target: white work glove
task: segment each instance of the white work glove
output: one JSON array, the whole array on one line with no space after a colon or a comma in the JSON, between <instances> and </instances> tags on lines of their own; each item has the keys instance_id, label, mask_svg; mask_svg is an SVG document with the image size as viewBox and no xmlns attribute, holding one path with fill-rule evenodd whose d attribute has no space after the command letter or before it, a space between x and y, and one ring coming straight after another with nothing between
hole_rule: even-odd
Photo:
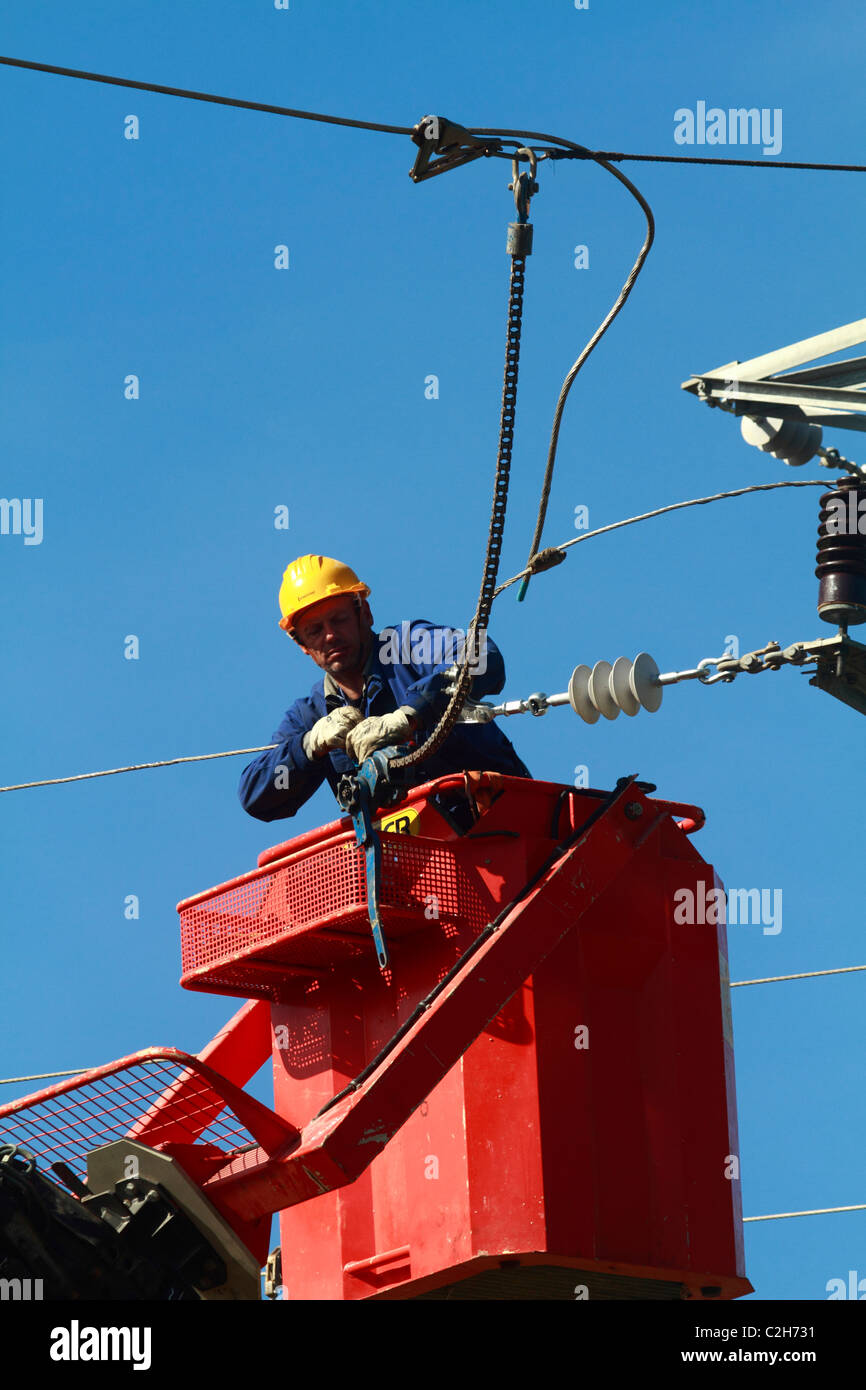
<instances>
[{"instance_id":1,"label":"white work glove","mask_svg":"<svg viewBox=\"0 0 866 1390\"><path fill-rule=\"evenodd\" d=\"M381 716L371 716L366 718L349 732L345 742L345 752L360 765L376 748L405 742L415 727L416 710L409 706L402 706L392 713Z\"/></svg>"},{"instance_id":2,"label":"white work glove","mask_svg":"<svg viewBox=\"0 0 866 1390\"><path fill-rule=\"evenodd\" d=\"M319 719L305 735L302 741L303 750L310 760L321 758L331 749L344 748L347 734L358 724L364 720L363 712L352 706L348 705L339 708Z\"/></svg>"}]
</instances>

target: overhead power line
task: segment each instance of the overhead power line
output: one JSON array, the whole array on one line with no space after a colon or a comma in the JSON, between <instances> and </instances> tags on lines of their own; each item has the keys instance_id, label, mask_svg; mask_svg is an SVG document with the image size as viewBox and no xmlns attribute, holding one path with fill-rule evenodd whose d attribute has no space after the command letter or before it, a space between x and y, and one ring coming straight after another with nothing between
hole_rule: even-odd
<instances>
[{"instance_id":1,"label":"overhead power line","mask_svg":"<svg viewBox=\"0 0 866 1390\"><path fill-rule=\"evenodd\" d=\"M730 982L730 988L742 986L784 981L860 971L866 970L866 965L856 965L858 966L836 968L763 978Z\"/></svg>"},{"instance_id":2,"label":"overhead power line","mask_svg":"<svg viewBox=\"0 0 866 1390\"><path fill-rule=\"evenodd\" d=\"M13 67L182 98L334 125L400 135L412 135L413 128L301 110L283 106L124 78L0 55L0 64ZM866 165L821 162L789 161L682 155L639 154L614 151L595 151L563 148L549 157L616 162L628 161L676 164L712 165L820 171L866 173ZM474 135L542 141L558 145L564 144L560 137L519 130L478 128L469 132Z\"/></svg>"},{"instance_id":3,"label":"overhead power line","mask_svg":"<svg viewBox=\"0 0 866 1390\"><path fill-rule=\"evenodd\" d=\"M55 785L139 770L161 767L190 762L208 760L270 750L278 745L272 744L254 748L247 748L209 754L185 756L172 759L126 766L82 774L12 785L0 788L0 793L42 786Z\"/></svg>"},{"instance_id":4,"label":"overhead power line","mask_svg":"<svg viewBox=\"0 0 866 1390\"><path fill-rule=\"evenodd\" d=\"M187 89L117 77L53 65L0 56L1 64L95 82L217 104L318 122L401 135L411 135L412 127L382 124L318 113Z\"/></svg>"},{"instance_id":5,"label":"overhead power line","mask_svg":"<svg viewBox=\"0 0 866 1390\"><path fill-rule=\"evenodd\" d=\"M866 1210L866 1204L853 1204L851 1205L743 1217L743 1222L753 1222L847 1212ZM27 1082L44 1079L83 1074L87 1069L73 1069L68 1071L59 1071L16 1077L0 1079L0 1085Z\"/></svg>"},{"instance_id":6,"label":"overhead power line","mask_svg":"<svg viewBox=\"0 0 866 1390\"><path fill-rule=\"evenodd\" d=\"M730 491L668 505L650 512L610 524L569 540L554 549L563 550L577 543L628 525L673 511L745 494L787 487L828 486L827 479L819 480L789 480L772 483L753 485ZM246 748L202 755L193 755L142 763L82 774L28 782L0 787L0 793L51 785L55 785L140 770L268 751L279 745L272 744L251 748ZM494 597L529 573L525 570L510 578L495 590Z\"/></svg>"},{"instance_id":7,"label":"overhead power line","mask_svg":"<svg viewBox=\"0 0 866 1390\"><path fill-rule=\"evenodd\" d=\"M626 526L678 510L751 493L789 487L817 486L830 487L829 479L807 480L796 479L770 483L751 485L736 489L667 505L639 515L618 521L579 535L540 553L545 556L566 550L573 545ZM528 576L543 571L542 566L537 570L531 566L514 575L498 587L495 596L501 594L504 590Z\"/></svg>"},{"instance_id":8,"label":"overhead power line","mask_svg":"<svg viewBox=\"0 0 866 1390\"><path fill-rule=\"evenodd\" d=\"M730 983L730 988L745 985L763 984L773 982L853 972L866 970L866 964L857 966L837 968L759 979L742 981L734 981ZM71 1075L78 1075L89 1069L84 1068L7 1078L0 1078L0 1085ZM745 1219L755 1220L771 1218L753 1217ZM842 1208L827 1210L844 1210Z\"/></svg>"},{"instance_id":9,"label":"overhead power line","mask_svg":"<svg viewBox=\"0 0 866 1390\"><path fill-rule=\"evenodd\" d=\"M708 165L722 165L766 168L770 166L789 169L866 172L866 166L835 163L799 161L781 161L764 159L747 159L705 156L640 154L611 151L590 151L573 146L573 150L554 153L553 158L602 159L610 161L630 161ZM487 128L473 128L471 132L475 136L512 137L527 141L533 140L549 143L570 143L561 141L561 137L535 132Z\"/></svg>"},{"instance_id":10,"label":"overhead power line","mask_svg":"<svg viewBox=\"0 0 866 1390\"><path fill-rule=\"evenodd\" d=\"M827 1214L842 1212L848 1212L860 1210L866 1210L866 1203L828 1208L743 1217L744 1222L760 1221Z\"/></svg>"},{"instance_id":11,"label":"overhead power line","mask_svg":"<svg viewBox=\"0 0 866 1390\"><path fill-rule=\"evenodd\" d=\"M604 158L613 161L623 160L674 164L681 163L697 165L720 165L744 167L765 168L771 167L798 170L825 171L866 172L866 166L859 165L801 161L785 161L729 158L725 157L671 156L648 154L622 154L606 152L600 152Z\"/></svg>"},{"instance_id":12,"label":"overhead power line","mask_svg":"<svg viewBox=\"0 0 866 1390\"><path fill-rule=\"evenodd\" d=\"M866 970L866 964L849 967L834 968L758 979L730 982L730 989L734 987L825 976ZM0 1085L66 1076L82 1074L90 1068L81 1068L0 1079ZM150 764L145 766L157 766L166 764ZM204 755L205 757L226 755ZM770 1219L757 1217L748 1219ZM237 750L241 751L255 751L253 750ZM88 774L92 775L106 775L104 774Z\"/></svg>"}]
</instances>

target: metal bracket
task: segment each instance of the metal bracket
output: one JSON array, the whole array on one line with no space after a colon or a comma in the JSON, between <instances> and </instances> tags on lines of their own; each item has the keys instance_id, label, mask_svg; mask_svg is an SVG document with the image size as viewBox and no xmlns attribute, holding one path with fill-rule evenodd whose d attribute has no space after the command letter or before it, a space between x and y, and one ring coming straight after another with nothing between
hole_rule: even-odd
<instances>
[{"instance_id":1,"label":"metal bracket","mask_svg":"<svg viewBox=\"0 0 866 1390\"><path fill-rule=\"evenodd\" d=\"M421 118L413 129L411 139L420 148L415 163L409 174L413 181L417 183L470 162L480 157L502 152L502 142L498 139L487 137L476 137L463 127L442 116L428 115ZM434 153L440 158L432 160Z\"/></svg>"},{"instance_id":2,"label":"metal bracket","mask_svg":"<svg viewBox=\"0 0 866 1390\"><path fill-rule=\"evenodd\" d=\"M274 1302L280 1299L282 1288L282 1254L281 1247L277 1246L269 1253L266 1264L264 1297Z\"/></svg>"},{"instance_id":3,"label":"metal bracket","mask_svg":"<svg viewBox=\"0 0 866 1390\"><path fill-rule=\"evenodd\" d=\"M816 674L810 678L809 684L827 692L862 714L866 714L866 646L853 640L843 632L836 636L811 643L803 644L817 661Z\"/></svg>"},{"instance_id":4,"label":"metal bracket","mask_svg":"<svg viewBox=\"0 0 866 1390\"><path fill-rule=\"evenodd\" d=\"M798 371L803 365L866 341L866 318L851 323L743 362L733 361L703 374L696 374L682 383L682 387L711 405L720 407L740 416L807 420L811 423L866 432L866 355Z\"/></svg>"},{"instance_id":5,"label":"metal bracket","mask_svg":"<svg viewBox=\"0 0 866 1390\"><path fill-rule=\"evenodd\" d=\"M203 1193L201 1186L184 1169L176 1158L125 1137L92 1151L87 1158L87 1185L93 1194L84 1203L95 1212L114 1203L122 1212L126 1200L146 1201L146 1187L156 1185L168 1196L169 1204L178 1210L183 1220L182 1231L195 1232L204 1250L199 1252L199 1263L222 1264L225 1272L219 1284L209 1283L196 1286L200 1299L215 1300L260 1300L259 1264L244 1241ZM134 1182L126 1177L130 1157L135 1158L138 1177ZM131 1190L139 1186L143 1189L141 1194ZM208 1261L208 1248L213 1257ZM110 1214L104 1218L111 1224ZM185 1243L191 1238L187 1232Z\"/></svg>"},{"instance_id":6,"label":"metal bracket","mask_svg":"<svg viewBox=\"0 0 866 1390\"><path fill-rule=\"evenodd\" d=\"M784 665L802 666L815 664L815 672L809 683L841 700L862 714L866 714L866 647L841 631L830 638L794 643L783 649L775 641L760 650L739 657L704 658L695 670L667 674L658 678L661 683L666 684L696 678L706 685L732 681L739 675L745 673L753 674L780 669ZM710 668L715 668L716 674L709 675Z\"/></svg>"}]
</instances>

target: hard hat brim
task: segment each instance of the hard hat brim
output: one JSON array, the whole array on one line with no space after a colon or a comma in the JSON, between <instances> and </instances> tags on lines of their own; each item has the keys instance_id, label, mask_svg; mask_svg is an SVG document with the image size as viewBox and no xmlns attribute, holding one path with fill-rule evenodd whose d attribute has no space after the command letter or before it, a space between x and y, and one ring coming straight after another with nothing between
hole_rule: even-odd
<instances>
[{"instance_id":1,"label":"hard hat brim","mask_svg":"<svg viewBox=\"0 0 866 1390\"><path fill-rule=\"evenodd\" d=\"M282 617L279 621L279 627L284 631L292 635L297 624L311 609L330 599L353 595L366 599L371 593L369 586L362 582L343 588L337 589L332 593L325 594L289 615Z\"/></svg>"}]
</instances>

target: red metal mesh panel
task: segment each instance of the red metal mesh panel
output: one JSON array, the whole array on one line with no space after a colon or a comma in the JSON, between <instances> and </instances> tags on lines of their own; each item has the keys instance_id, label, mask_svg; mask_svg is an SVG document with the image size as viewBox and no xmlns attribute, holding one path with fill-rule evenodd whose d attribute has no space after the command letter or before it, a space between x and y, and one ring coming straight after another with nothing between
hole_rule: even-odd
<instances>
[{"instance_id":1,"label":"red metal mesh panel","mask_svg":"<svg viewBox=\"0 0 866 1390\"><path fill-rule=\"evenodd\" d=\"M280 978L270 978L266 968L270 961L263 964L257 961L249 965L217 966L211 969L203 968L201 976L183 976L181 983L187 988L213 994L223 994L233 998L262 999L272 1003L278 1003L284 1000L288 966L280 969Z\"/></svg>"},{"instance_id":2,"label":"red metal mesh panel","mask_svg":"<svg viewBox=\"0 0 866 1390\"><path fill-rule=\"evenodd\" d=\"M280 978L292 964L321 967L352 956L365 955L372 949L366 901L366 876L363 851L346 838L262 875L215 891L206 899L180 910L183 982L223 992L278 999ZM481 930L498 908L489 892L473 872L471 859L481 851L455 843L394 834L383 834L381 910L387 936L396 937L434 925L447 937L455 934L458 926Z\"/></svg>"},{"instance_id":3,"label":"red metal mesh panel","mask_svg":"<svg viewBox=\"0 0 866 1390\"><path fill-rule=\"evenodd\" d=\"M170 1087L178 1091L165 1108L160 1125L141 1132L141 1141L154 1148L160 1141L159 1129L172 1130L171 1139L212 1145L228 1154L255 1142L252 1136L211 1084L177 1059L147 1059L104 1075L85 1074L83 1079L58 1086L0 1108L0 1143L22 1145L47 1166L62 1159L83 1180L86 1176L86 1157L89 1152L116 1139L140 1137L133 1131Z\"/></svg>"},{"instance_id":4,"label":"red metal mesh panel","mask_svg":"<svg viewBox=\"0 0 866 1390\"><path fill-rule=\"evenodd\" d=\"M492 898L474 874L473 857L481 852L475 847L462 846L457 842L423 841L419 838L399 835L382 835L383 911L390 904L394 909L419 913L424 920L424 910L434 898L440 924L450 922L475 929L483 928L497 909Z\"/></svg>"},{"instance_id":5,"label":"red metal mesh panel","mask_svg":"<svg viewBox=\"0 0 866 1390\"><path fill-rule=\"evenodd\" d=\"M262 947L279 940L289 927L296 930L321 923L322 918L347 914L364 904L366 895L363 856L352 841L329 845L304 859L211 895L206 901L180 911L183 973L220 961L230 961L256 947Z\"/></svg>"}]
</instances>

